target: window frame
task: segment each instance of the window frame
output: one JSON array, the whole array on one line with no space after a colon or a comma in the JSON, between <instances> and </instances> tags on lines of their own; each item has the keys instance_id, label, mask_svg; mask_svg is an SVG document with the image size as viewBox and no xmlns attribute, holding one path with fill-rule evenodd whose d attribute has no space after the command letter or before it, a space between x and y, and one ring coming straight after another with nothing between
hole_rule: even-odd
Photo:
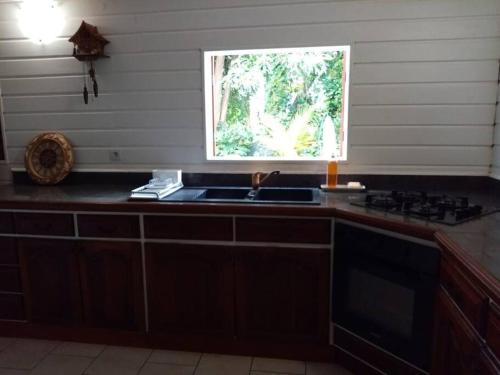
<instances>
[{"instance_id":1,"label":"window frame","mask_svg":"<svg viewBox=\"0 0 500 375\"><path fill-rule=\"evenodd\" d=\"M343 138L341 146L342 151L342 156L336 159L338 162L347 162L349 150L348 135L350 104L350 88L351 82L350 78L351 70L351 45L328 46L286 47L266 48L240 49L207 49L201 50L202 54L203 98L203 116L205 139L204 149L205 153L205 160L211 162L254 162L258 161L283 163L318 162L329 160L332 158L314 157L299 157L295 158L279 157L245 156L215 156L215 126L213 118L213 83L212 58L216 56L252 54L252 53L293 52L299 51L303 52L314 51L330 51L335 50L344 52L344 71L343 78L344 82L343 109Z\"/></svg>"}]
</instances>

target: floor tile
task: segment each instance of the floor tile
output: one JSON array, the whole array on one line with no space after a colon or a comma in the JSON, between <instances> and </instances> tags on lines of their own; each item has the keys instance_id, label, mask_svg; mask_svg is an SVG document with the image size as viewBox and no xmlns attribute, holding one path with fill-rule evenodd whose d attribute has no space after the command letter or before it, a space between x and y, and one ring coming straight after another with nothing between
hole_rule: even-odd
<instances>
[{"instance_id":1,"label":"floor tile","mask_svg":"<svg viewBox=\"0 0 500 375\"><path fill-rule=\"evenodd\" d=\"M61 355L56 355L50 354L41 361L29 375L81 375L85 371L92 361L92 358L84 357Z\"/></svg>"},{"instance_id":2,"label":"floor tile","mask_svg":"<svg viewBox=\"0 0 500 375\"><path fill-rule=\"evenodd\" d=\"M11 344L15 341L15 338L4 337L0 337L0 351L5 349L5 348Z\"/></svg>"},{"instance_id":3,"label":"floor tile","mask_svg":"<svg viewBox=\"0 0 500 375\"><path fill-rule=\"evenodd\" d=\"M327 363L307 362L307 375L352 375L352 373L340 366L333 364Z\"/></svg>"},{"instance_id":4,"label":"floor tile","mask_svg":"<svg viewBox=\"0 0 500 375\"><path fill-rule=\"evenodd\" d=\"M72 342L64 342L53 350L50 354L71 355L75 356L92 357L96 357L104 350L105 346L103 345L82 343Z\"/></svg>"},{"instance_id":5,"label":"floor tile","mask_svg":"<svg viewBox=\"0 0 500 375\"><path fill-rule=\"evenodd\" d=\"M23 339L17 339L17 340L0 353L0 367L18 369L31 369L60 343L54 341Z\"/></svg>"},{"instance_id":6,"label":"floor tile","mask_svg":"<svg viewBox=\"0 0 500 375\"><path fill-rule=\"evenodd\" d=\"M300 361L280 359L264 358L256 357L253 361L252 367L252 371L274 372L281 373L294 374L298 374L303 375L306 371L306 367L305 362Z\"/></svg>"},{"instance_id":7,"label":"floor tile","mask_svg":"<svg viewBox=\"0 0 500 375\"><path fill-rule=\"evenodd\" d=\"M194 366L188 366L168 364L152 363L146 363L141 371L140 371L139 375L193 375L195 368Z\"/></svg>"},{"instance_id":8,"label":"floor tile","mask_svg":"<svg viewBox=\"0 0 500 375\"><path fill-rule=\"evenodd\" d=\"M98 357L85 373L91 375L136 375L139 370L151 354L152 350L139 348L115 347L106 347L99 357Z\"/></svg>"},{"instance_id":9,"label":"floor tile","mask_svg":"<svg viewBox=\"0 0 500 375\"><path fill-rule=\"evenodd\" d=\"M201 354L201 353L188 352L180 351L158 350L154 350L151 356L148 360L148 362L159 363L163 363L179 365L195 366L198 364Z\"/></svg>"},{"instance_id":10,"label":"floor tile","mask_svg":"<svg viewBox=\"0 0 500 375\"><path fill-rule=\"evenodd\" d=\"M251 365L252 360L251 357L235 356L211 354L203 354L199 364L195 372L195 375L248 375Z\"/></svg>"}]
</instances>

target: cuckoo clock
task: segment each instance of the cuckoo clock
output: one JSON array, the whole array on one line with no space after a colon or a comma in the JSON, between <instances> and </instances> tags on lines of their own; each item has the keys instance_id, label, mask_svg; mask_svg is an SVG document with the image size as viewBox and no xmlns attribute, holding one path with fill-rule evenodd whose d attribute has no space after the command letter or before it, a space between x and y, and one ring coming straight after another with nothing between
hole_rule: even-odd
<instances>
[{"instance_id":1,"label":"cuckoo clock","mask_svg":"<svg viewBox=\"0 0 500 375\"><path fill-rule=\"evenodd\" d=\"M98 31L97 27L82 21L79 30L68 40L74 45L73 52L73 56L84 64L84 85L83 94L85 104L88 104L89 93L87 87L88 76L92 82L93 93L95 97L98 97L98 87L94 65L94 62L99 59L109 57L104 54L104 48L109 42Z\"/></svg>"}]
</instances>

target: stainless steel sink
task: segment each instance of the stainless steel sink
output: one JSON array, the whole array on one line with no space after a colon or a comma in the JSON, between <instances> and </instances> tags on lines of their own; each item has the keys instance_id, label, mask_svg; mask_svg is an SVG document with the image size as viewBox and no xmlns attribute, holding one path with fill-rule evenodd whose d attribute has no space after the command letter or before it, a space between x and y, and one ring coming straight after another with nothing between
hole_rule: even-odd
<instances>
[{"instance_id":1,"label":"stainless steel sink","mask_svg":"<svg viewBox=\"0 0 500 375\"><path fill-rule=\"evenodd\" d=\"M262 188L255 190L243 187L210 187L194 188L186 187L161 200L169 202L196 202L219 203L254 204L297 204L316 205L320 204L320 195L318 189L310 188Z\"/></svg>"}]
</instances>

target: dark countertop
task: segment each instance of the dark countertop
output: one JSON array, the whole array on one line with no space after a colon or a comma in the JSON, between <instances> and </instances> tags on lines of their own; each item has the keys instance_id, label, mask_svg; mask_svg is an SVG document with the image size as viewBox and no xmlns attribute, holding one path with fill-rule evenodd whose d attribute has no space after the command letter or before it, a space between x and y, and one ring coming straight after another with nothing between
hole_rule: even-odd
<instances>
[{"instance_id":1,"label":"dark countertop","mask_svg":"<svg viewBox=\"0 0 500 375\"><path fill-rule=\"evenodd\" d=\"M320 216L325 217L334 216L384 228L428 239L434 239L434 234L438 231L444 234L461 249L466 258L477 264L495 279L500 282L500 211L456 226L447 226L372 210L350 205L350 201L364 198L364 194L330 193L322 193L320 206L246 204L240 205L212 203L128 202L128 195L133 186L125 184L113 185L93 185L85 184L44 187L26 184L0 185L0 209L64 210L83 211L88 210L132 212L147 212L217 214L240 214L287 216ZM467 195L471 198L471 202L490 207L500 207L500 191L496 183L490 187L464 193L461 189L451 192L452 196Z\"/></svg>"}]
</instances>

